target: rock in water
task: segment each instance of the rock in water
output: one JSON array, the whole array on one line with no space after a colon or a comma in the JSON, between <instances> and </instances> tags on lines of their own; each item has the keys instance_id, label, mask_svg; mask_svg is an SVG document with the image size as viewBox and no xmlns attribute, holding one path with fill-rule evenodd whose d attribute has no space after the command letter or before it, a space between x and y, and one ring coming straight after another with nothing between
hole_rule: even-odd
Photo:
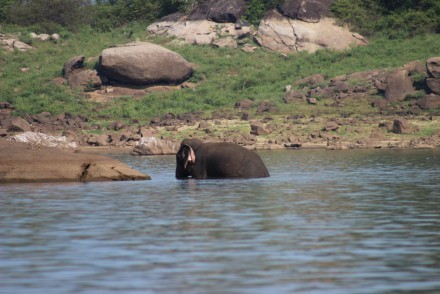
<instances>
[{"instance_id":1,"label":"rock in water","mask_svg":"<svg viewBox=\"0 0 440 294\"><path fill-rule=\"evenodd\" d=\"M104 156L88 154L75 153L54 148L39 146L32 146L28 144L12 142L0 140L0 183L48 182L89 182L96 181L149 180L149 176L134 170L125 164L116 160Z\"/></svg>"}]
</instances>

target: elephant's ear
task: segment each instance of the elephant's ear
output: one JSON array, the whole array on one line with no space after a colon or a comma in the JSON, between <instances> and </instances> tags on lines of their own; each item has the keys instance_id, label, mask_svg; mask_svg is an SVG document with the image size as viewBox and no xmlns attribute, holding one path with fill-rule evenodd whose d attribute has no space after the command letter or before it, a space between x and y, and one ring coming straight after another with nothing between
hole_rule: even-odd
<instances>
[{"instance_id":1,"label":"elephant's ear","mask_svg":"<svg viewBox=\"0 0 440 294\"><path fill-rule=\"evenodd\" d=\"M197 161L196 160L195 154L193 150L190 146L186 145L185 146L189 149L189 153L187 158L184 164L184 169L186 169L186 168L189 162L189 164L193 164Z\"/></svg>"}]
</instances>

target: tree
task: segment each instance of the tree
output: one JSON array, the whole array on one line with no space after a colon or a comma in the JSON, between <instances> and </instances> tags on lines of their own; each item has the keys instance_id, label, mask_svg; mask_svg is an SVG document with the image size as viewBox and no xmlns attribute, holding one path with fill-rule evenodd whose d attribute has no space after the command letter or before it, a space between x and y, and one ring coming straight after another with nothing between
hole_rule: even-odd
<instances>
[{"instance_id":1,"label":"tree","mask_svg":"<svg viewBox=\"0 0 440 294\"><path fill-rule=\"evenodd\" d=\"M256 26L258 26L260 21L268 10L276 8L277 6L283 2L285 2L282 0L247 0L247 7L246 11L244 15L244 18L252 24Z\"/></svg>"},{"instance_id":2,"label":"tree","mask_svg":"<svg viewBox=\"0 0 440 294\"><path fill-rule=\"evenodd\" d=\"M410 37L420 34L440 32L440 1L436 0L339 0L333 2L331 9L332 13L342 22L348 24L355 30L365 35L370 36L374 34L382 34L391 38Z\"/></svg>"},{"instance_id":3,"label":"tree","mask_svg":"<svg viewBox=\"0 0 440 294\"><path fill-rule=\"evenodd\" d=\"M8 9L9 11L10 7L14 2L14 0L0 0L0 21L5 21L9 18L8 13Z\"/></svg>"},{"instance_id":4,"label":"tree","mask_svg":"<svg viewBox=\"0 0 440 294\"><path fill-rule=\"evenodd\" d=\"M90 0L30 0L28 1L14 1L13 5L8 5L7 12L11 22L17 24L26 26L33 25L39 25L41 30L47 33L52 33L60 26L73 30L77 29L85 23L88 15L85 8L90 5Z\"/></svg>"}]
</instances>

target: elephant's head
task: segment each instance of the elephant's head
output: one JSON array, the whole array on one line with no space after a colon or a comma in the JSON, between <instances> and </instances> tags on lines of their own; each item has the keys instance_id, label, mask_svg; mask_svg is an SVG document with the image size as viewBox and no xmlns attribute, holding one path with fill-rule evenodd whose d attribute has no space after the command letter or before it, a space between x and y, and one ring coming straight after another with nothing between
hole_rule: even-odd
<instances>
[{"instance_id":1,"label":"elephant's head","mask_svg":"<svg viewBox=\"0 0 440 294\"><path fill-rule=\"evenodd\" d=\"M179 151L178 149L176 156L176 179L188 178L191 174L191 167L195 164L197 159L195 150L202 144L203 144L200 140L196 139L186 139L182 141Z\"/></svg>"}]
</instances>

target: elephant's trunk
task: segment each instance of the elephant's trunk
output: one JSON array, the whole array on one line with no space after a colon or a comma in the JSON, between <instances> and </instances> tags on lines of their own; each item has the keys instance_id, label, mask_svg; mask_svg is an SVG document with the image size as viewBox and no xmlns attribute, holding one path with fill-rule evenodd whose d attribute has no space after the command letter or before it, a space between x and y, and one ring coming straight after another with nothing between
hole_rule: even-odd
<instances>
[{"instance_id":1,"label":"elephant's trunk","mask_svg":"<svg viewBox=\"0 0 440 294\"><path fill-rule=\"evenodd\" d=\"M190 146L186 145L189 149L189 153L186 159L184 164L184 168L185 170L187 169L187 165L189 164L193 164L197 161L196 160L195 154L193 150Z\"/></svg>"}]
</instances>

